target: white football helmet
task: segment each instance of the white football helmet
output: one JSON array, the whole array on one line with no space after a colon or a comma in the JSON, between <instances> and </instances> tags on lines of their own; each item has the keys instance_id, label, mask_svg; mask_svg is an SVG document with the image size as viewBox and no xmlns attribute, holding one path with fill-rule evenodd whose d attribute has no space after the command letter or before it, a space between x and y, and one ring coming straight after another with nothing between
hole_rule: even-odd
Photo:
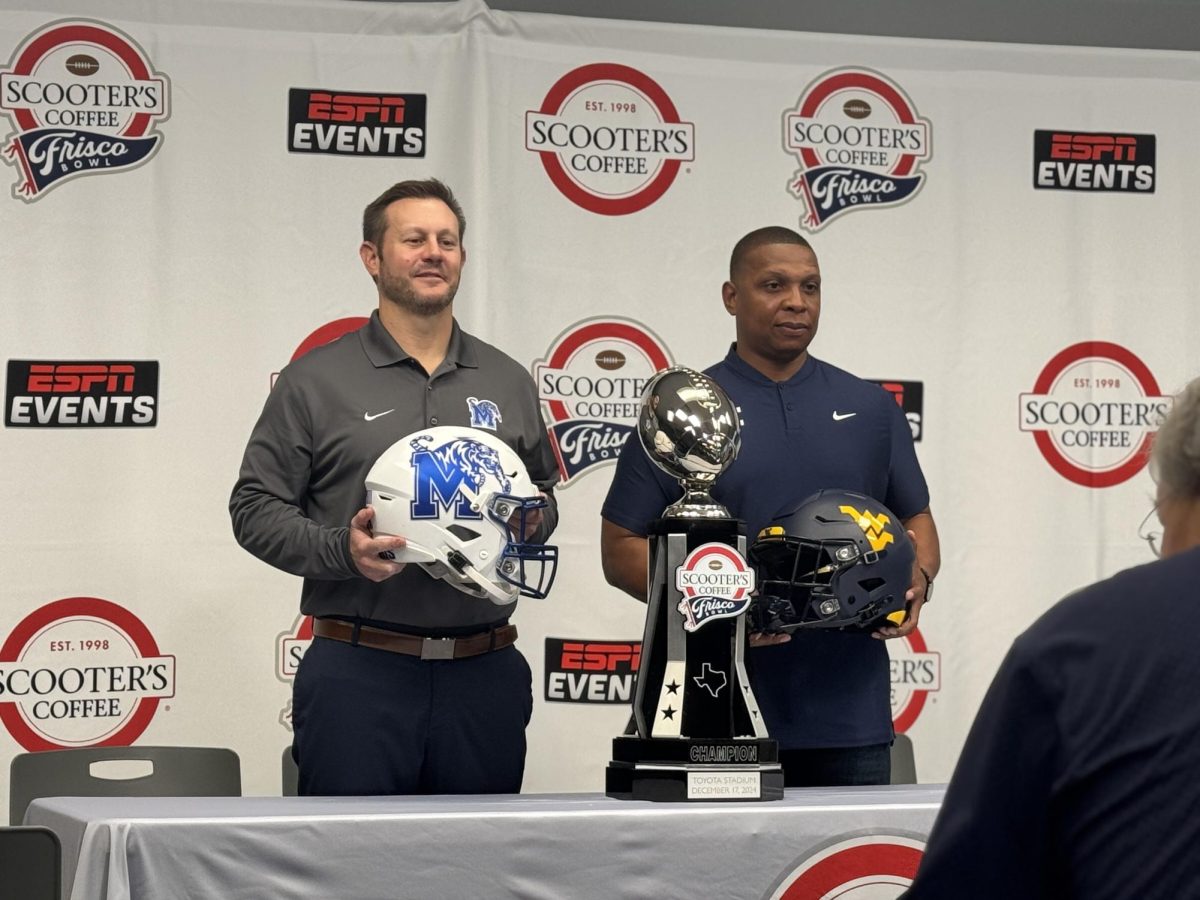
<instances>
[{"instance_id":1,"label":"white football helmet","mask_svg":"<svg viewBox=\"0 0 1200 900\"><path fill-rule=\"evenodd\" d=\"M441 578L459 590L503 606L522 596L546 597L556 574L557 550L555 546L524 542L526 516L533 510L547 506L515 451L491 433L466 427L440 426L418 431L399 440L382 453L366 477L367 503L375 509L374 533L403 536L407 547L395 552L396 561L418 563L434 578Z\"/></svg>"}]
</instances>

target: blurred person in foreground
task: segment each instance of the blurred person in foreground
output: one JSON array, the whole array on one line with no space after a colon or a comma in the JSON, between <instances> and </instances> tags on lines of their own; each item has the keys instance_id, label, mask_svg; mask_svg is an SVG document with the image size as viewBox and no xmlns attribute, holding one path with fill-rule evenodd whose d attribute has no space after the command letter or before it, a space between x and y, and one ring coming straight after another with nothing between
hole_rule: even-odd
<instances>
[{"instance_id":1,"label":"blurred person in foreground","mask_svg":"<svg viewBox=\"0 0 1200 900\"><path fill-rule=\"evenodd\" d=\"M1155 437L1149 467L1157 485L1155 504L1141 533L1160 560L1126 570L1066 597L1017 638L996 675L975 720L946 793L917 876L906 899L968 898L1121 900L1200 897L1200 651L1194 630L1200 608L1200 377L1185 387ZM1155 515L1162 532L1147 533Z\"/></svg>"}]
</instances>

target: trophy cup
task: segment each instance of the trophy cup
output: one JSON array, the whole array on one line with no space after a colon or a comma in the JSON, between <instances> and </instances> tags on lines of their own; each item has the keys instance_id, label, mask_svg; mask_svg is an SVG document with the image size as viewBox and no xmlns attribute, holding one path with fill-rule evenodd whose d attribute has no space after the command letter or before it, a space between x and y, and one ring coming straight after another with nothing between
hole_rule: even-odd
<instances>
[{"instance_id":1,"label":"trophy cup","mask_svg":"<svg viewBox=\"0 0 1200 900\"><path fill-rule=\"evenodd\" d=\"M648 605L632 718L625 734L613 739L613 757L606 769L606 795L621 799L672 801L771 800L783 798L783 779L776 742L769 738L748 680L745 664L746 615L756 576L746 561L743 525L708 494L720 474L735 460L740 444L738 412L722 389L705 374L683 367L672 367L653 376L644 392L637 430L640 444L655 464L680 482L684 495L651 524Z\"/></svg>"}]
</instances>

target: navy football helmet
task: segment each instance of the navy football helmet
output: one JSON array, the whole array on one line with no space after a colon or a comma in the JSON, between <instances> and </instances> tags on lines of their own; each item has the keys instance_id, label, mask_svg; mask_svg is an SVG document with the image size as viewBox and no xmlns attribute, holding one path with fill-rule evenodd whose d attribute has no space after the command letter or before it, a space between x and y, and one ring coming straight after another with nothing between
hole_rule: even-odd
<instances>
[{"instance_id":1,"label":"navy football helmet","mask_svg":"<svg viewBox=\"0 0 1200 900\"><path fill-rule=\"evenodd\" d=\"M915 549L901 521L883 505L866 495L842 490L822 490L791 510L780 514L760 531L747 556L756 573L757 594L750 610L750 630L771 633L789 633L801 628L871 628L886 616L902 622L915 564Z\"/></svg>"}]
</instances>

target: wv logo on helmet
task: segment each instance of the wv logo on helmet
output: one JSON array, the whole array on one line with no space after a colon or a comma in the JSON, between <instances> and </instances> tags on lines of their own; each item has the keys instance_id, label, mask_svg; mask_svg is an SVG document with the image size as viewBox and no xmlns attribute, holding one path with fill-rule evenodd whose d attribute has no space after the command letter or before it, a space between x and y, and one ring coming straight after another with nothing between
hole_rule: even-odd
<instances>
[{"instance_id":1,"label":"wv logo on helmet","mask_svg":"<svg viewBox=\"0 0 1200 900\"><path fill-rule=\"evenodd\" d=\"M887 529L891 521L889 516L885 514L876 515L867 510L860 512L851 505L841 505L838 510L855 521L867 537L873 550L880 551L894 541L894 536Z\"/></svg>"},{"instance_id":2,"label":"wv logo on helmet","mask_svg":"<svg viewBox=\"0 0 1200 900\"><path fill-rule=\"evenodd\" d=\"M440 507L448 508L455 504L455 517L467 519L482 519L482 513L472 507L472 499L461 491L464 483L477 493L489 476L495 478L505 493L512 489L512 477L504 472L498 451L479 441L467 439L451 440L435 448L428 446L433 439L431 435L420 435L410 442L413 449L412 464L415 474L414 498L410 503L411 515L414 519L437 518Z\"/></svg>"}]
</instances>

